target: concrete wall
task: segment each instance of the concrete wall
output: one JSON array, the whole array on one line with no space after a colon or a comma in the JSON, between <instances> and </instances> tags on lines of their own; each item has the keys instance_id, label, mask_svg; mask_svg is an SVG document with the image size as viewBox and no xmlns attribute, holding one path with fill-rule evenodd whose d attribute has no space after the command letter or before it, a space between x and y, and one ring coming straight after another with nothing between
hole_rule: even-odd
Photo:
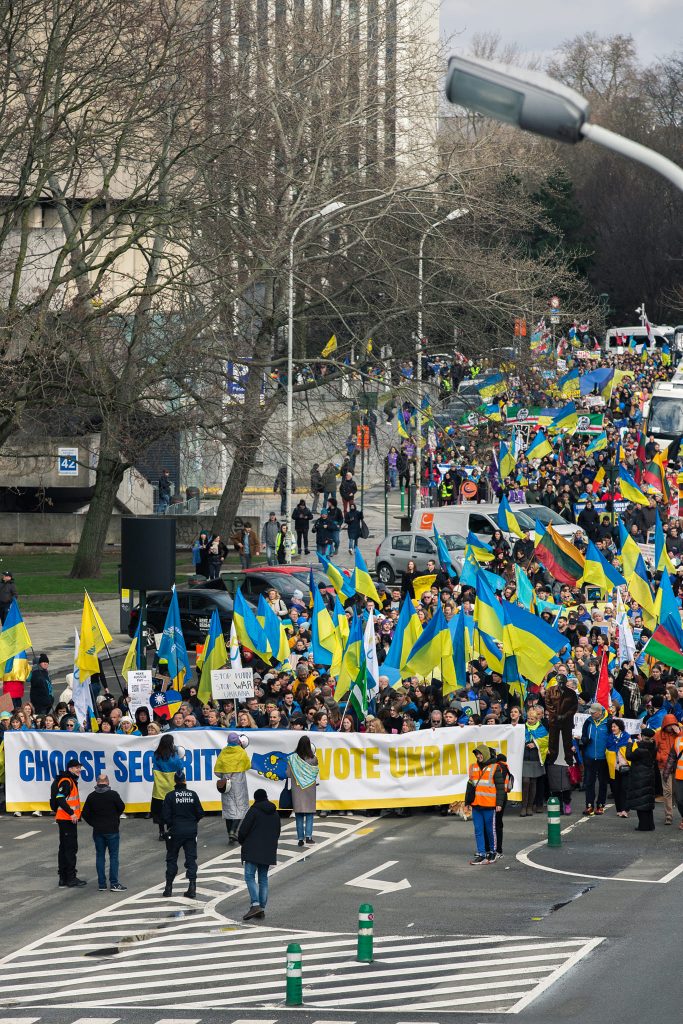
<instances>
[{"instance_id":1,"label":"concrete wall","mask_svg":"<svg viewBox=\"0 0 683 1024\"><path fill-rule=\"evenodd\" d=\"M0 547L20 550L27 547L54 548L74 548L78 545L85 519L84 515L57 513L0 513ZM214 516L193 515L176 517L176 541L179 548L189 548L201 530L213 531ZM109 526L105 543L109 547L119 547L121 516L113 516ZM256 532L260 532L260 518L256 515L250 515L249 520Z\"/></svg>"}]
</instances>

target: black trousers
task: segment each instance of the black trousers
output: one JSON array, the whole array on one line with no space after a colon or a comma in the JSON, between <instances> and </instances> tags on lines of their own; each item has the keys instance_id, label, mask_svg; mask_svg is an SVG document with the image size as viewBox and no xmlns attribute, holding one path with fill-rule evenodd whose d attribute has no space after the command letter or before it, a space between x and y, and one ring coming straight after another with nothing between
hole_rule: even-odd
<instances>
[{"instance_id":1,"label":"black trousers","mask_svg":"<svg viewBox=\"0 0 683 1024\"><path fill-rule=\"evenodd\" d=\"M298 551L299 555L303 550L308 551L309 547L308 524L303 528L296 527L296 538Z\"/></svg>"},{"instance_id":2,"label":"black trousers","mask_svg":"<svg viewBox=\"0 0 683 1024\"><path fill-rule=\"evenodd\" d=\"M507 800L506 800L500 811L495 810L495 823L496 853L503 854L503 821Z\"/></svg>"},{"instance_id":3,"label":"black trousers","mask_svg":"<svg viewBox=\"0 0 683 1024\"><path fill-rule=\"evenodd\" d=\"M585 757L584 762L584 782L586 807L594 806L595 800L596 782L598 787L598 794L597 801L598 805L604 806L607 794L607 786L609 778L609 773L606 760L597 760Z\"/></svg>"},{"instance_id":4,"label":"black trousers","mask_svg":"<svg viewBox=\"0 0 683 1024\"><path fill-rule=\"evenodd\" d=\"M172 838L167 841L166 870L166 882L171 883L175 877L178 869L178 856L181 848L184 852L186 873L189 881L196 881L197 875L197 835L189 837Z\"/></svg>"},{"instance_id":5,"label":"black trousers","mask_svg":"<svg viewBox=\"0 0 683 1024\"><path fill-rule=\"evenodd\" d=\"M652 810L637 810L638 822L637 831L651 831L655 830L654 815Z\"/></svg>"},{"instance_id":6,"label":"black trousers","mask_svg":"<svg viewBox=\"0 0 683 1024\"><path fill-rule=\"evenodd\" d=\"M68 882L76 878L76 872L78 845L77 825L69 821L62 821L57 822L59 830L58 871L60 881Z\"/></svg>"}]
</instances>

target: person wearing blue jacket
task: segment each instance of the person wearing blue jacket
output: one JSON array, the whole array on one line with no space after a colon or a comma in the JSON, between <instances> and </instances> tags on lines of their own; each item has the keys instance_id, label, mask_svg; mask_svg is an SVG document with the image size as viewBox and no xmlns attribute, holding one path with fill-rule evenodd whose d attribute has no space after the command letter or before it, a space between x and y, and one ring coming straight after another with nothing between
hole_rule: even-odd
<instances>
[{"instance_id":1,"label":"person wearing blue jacket","mask_svg":"<svg viewBox=\"0 0 683 1024\"><path fill-rule=\"evenodd\" d=\"M583 815L604 814L609 774L606 752L611 729L612 720L605 709L598 702L590 705L589 716L584 723L580 744L584 762L584 782L586 806ZM596 780L598 785L597 805L595 801Z\"/></svg>"}]
</instances>

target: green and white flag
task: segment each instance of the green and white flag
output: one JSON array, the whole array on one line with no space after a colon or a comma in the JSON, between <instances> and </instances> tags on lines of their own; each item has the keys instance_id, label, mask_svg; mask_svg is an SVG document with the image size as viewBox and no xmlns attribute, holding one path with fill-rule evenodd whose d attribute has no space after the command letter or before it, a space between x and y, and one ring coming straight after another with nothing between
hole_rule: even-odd
<instances>
[{"instance_id":1,"label":"green and white flag","mask_svg":"<svg viewBox=\"0 0 683 1024\"><path fill-rule=\"evenodd\" d=\"M368 707L367 668L367 663L364 655L361 659L360 669L355 681L351 689L348 703L355 713L359 722L363 721L367 715Z\"/></svg>"}]
</instances>

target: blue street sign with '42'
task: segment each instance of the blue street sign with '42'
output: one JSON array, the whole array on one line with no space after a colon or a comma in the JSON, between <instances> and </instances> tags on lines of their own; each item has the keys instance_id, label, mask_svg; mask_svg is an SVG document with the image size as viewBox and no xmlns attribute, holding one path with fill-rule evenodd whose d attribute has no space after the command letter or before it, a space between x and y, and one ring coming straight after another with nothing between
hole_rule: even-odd
<instances>
[{"instance_id":1,"label":"blue street sign with '42'","mask_svg":"<svg viewBox=\"0 0 683 1024\"><path fill-rule=\"evenodd\" d=\"M78 448L58 448L58 475L63 476L78 476Z\"/></svg>"}]
</instances>

